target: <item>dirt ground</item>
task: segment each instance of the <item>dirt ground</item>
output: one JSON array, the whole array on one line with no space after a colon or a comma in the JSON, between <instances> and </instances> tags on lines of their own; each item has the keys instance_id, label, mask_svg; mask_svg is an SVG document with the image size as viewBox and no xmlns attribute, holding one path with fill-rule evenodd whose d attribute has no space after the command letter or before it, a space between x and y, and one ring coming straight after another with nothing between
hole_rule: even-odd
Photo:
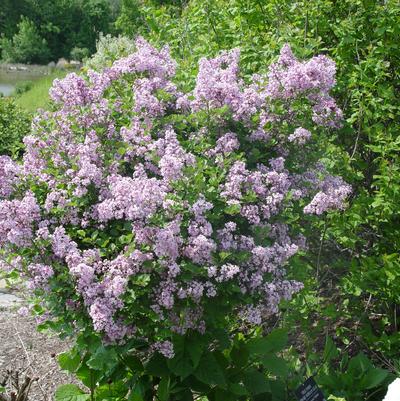
<instances>
[{"instance_id":1,"label":"dirt ground","mask_svg":"<svg viewBox=\"0 0 400 401\"><path fill-rule=\"evenodd\" d=\"M59 385L74 382L73 378L59 369L56 355L67 350L70 344L55 336L37 332L34 318L22 316L18 313L19 308L24 305L20 295L11 293L0 285L0 386L7 375L7 371L12 371L14 378L17 371L20 383L24 381L26 376L36 380L32 384L29 394L29 401L53 401L55 390ZM9 381L6 385L9 394L12 386Z\"/></svg>"}]
</instances>

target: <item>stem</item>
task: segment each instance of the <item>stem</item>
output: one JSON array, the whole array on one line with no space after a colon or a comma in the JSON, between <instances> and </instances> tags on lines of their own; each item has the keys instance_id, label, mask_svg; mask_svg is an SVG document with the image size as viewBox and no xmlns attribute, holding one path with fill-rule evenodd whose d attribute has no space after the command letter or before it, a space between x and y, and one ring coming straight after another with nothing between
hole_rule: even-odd
<instances>
[{"instance_id":1,"label":"stem","mask_svg":"<svg viewBox=\"0 0 400 401\"><path fill-rule=\"evenodd\" d=\"M94 379L93 371L91 369L90 372L90 397L91 401L92 401L96 400L94 398L94 390L95 386Z\"/></svg>"},{"instance_id":2,"label":"stem","mask_svg":"<svg viewBox=\"0 0 400 401\"><path fill-rule=\"evenodd\" d=\"M304 36L303 46L305 47L307 38L308 28L308 9L307 7L305 19Z\"/></svg>"},{"instance_id":3,"label":"stem","mask_svg":"<svg viewBox=\"0 0 400 401\"><path fill-rule=\"evenodd\" d=\"M324 242L327 229L327 221L325 218L325 223L324 230L321 237L317 260L317 270L316 274L317 282L318 282L320 266L321 257L323 244Z\"/></svg>"}]
</instances>

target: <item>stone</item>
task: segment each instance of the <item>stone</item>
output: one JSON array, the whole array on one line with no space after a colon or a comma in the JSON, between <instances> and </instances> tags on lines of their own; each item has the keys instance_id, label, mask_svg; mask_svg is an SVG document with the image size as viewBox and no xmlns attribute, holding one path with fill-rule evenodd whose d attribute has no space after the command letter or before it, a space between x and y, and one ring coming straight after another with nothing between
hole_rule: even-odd
<instances>
[{"instance_id":1,"label":"stone","mask_svg":"<svg viewBox=\"0 0 400 401\"><path fill-rule=\"evenodd\" d=\"M0 291L0 308L9 308L14 306L18 306L22 301L20 298L12 294L6 292Z\"/></svg>"},{"instance_id":2,"label":"stone","mask_svg":"<svg viewBox=\"0 0 400 401\"><path fill-rule=\"evenodd\" d=\"M58 68L62 69L67 68L69 64L67 60L64 58L60 58L57 63L56 66Z\"/></svg>"}]
</instances>

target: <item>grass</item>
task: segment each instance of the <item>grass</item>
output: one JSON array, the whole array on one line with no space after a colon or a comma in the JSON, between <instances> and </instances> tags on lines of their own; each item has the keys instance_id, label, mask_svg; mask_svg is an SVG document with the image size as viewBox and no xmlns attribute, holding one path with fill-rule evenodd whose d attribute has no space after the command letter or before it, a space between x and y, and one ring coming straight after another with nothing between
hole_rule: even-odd
<instances>
[{"instance_id":1,"label":"grass","mask_svg":"<svg viewBox=\"0 0 400 401\"><path fill-rule=\"evenodd\" d=\"M49 99L48 91L52 85L53 80L57 78L62 78L68 73L64 71L55 71L48 75L44 76L39 79L34 81L31 89L24 93L20 95L16 96L15 100L18 105L22 108L30 112L34 112L39 108L44 108L47 106Z\"/></svg>"}]
</instances>

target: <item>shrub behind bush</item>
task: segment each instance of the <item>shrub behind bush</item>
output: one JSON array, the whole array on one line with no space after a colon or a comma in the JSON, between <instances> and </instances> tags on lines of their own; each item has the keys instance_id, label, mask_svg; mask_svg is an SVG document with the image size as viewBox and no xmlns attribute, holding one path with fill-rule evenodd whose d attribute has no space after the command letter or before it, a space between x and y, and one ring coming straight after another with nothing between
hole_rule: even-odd
<instances>
[{"instance_id":1,"label":"shrub behind bush","mask_svg":"<svg viewBox=\"0 0 400 401\"><path fill-rule=\"evenodd\" d=\"M30 131L31 118L29 114L16 105L13 99L9 98L0 98L0 154L5 155L16 156L22 151L23 145L22 140Z\"/></svg>"}]
</instances>

